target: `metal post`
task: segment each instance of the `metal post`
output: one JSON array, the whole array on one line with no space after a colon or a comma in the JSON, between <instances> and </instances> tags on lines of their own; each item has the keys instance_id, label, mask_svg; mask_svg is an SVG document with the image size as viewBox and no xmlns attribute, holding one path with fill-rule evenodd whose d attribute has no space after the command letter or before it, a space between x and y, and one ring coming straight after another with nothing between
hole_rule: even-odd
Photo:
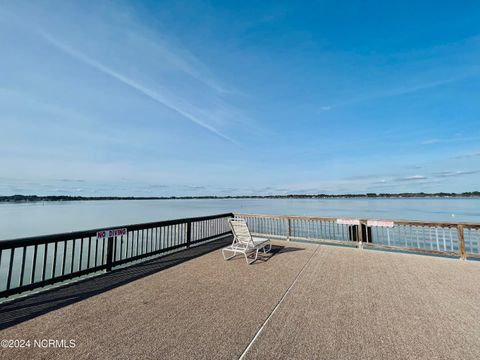
<instances>
[{"instance_id":1,"label":"metal post","mask_svg":"<svg viewBox=\"0 0 480 360\"><path fill-rule=\"evenodd\" d=\"M458 225L457 227L458 233L459 251L460 259L462 260L466 260L467 256L466 255L465 245L464 238L464 232L463 225Z\"/></svg>"},{"instance_id":2,"label":"metal post","mask_svg":"<svg viewBox=\"0 0 480 360\"><path fill-rule=\"evenodd\" d=\"M291 220L292 219L288 218L288 228L287 228L288 230L287 235L288 233L287 237L287 241L290 241L291 239Z\"/></svg>"},{"instance_id":3,"label":"metal post","mask_svg":"<svg viewBox=\"0 0 480 360\"><path fill-rule=\"evenodd\" d=\"M189 248L191 244L191 222L187 222L186 234L187 242L187 248Z\"/></svg>"},{"instance_id":4,"label":"metal post","mask_svg":"<svg viewBox=\"0 0 480 360\"><path fill-rule=\"evenodd\" d=\"M107 243L107 252L106 267L106 271L109 272L112 270L113 258L113 237L109 237Z\"/></svg>"},{"instance_id":5,"label":"metal post","mask_svg":"<svg viewBox=\"0 0 480 360\"><path fill-rule=\"evenodd\" d=\"M363 249L363 245L362 222L360 221L357 229L357 233L358 247L359 249Z\"/></svg>"}]
</instances>

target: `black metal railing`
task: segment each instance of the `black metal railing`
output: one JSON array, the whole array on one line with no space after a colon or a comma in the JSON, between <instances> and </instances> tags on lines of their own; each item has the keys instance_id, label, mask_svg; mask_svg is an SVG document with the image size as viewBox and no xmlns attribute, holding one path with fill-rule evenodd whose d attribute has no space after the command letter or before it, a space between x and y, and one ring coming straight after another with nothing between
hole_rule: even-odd
<instances>
[{"instance_id":1,"label":"black metal railing","mask_svg":"<svg viewBox=\"0 0 480 360\"><path fill-rule=\"evenodd\" d=\"M0 241L0 298L5 297L90 274L106 271L111 271L114 267L141 260L146 258L189 248L190 246L206 242L216 238L230 234L228 219L234 215L228 213L209 216L113 227L106 229L98 229L10 240ZM114 228L119 230L110 232Z\"/></svg>"}]
</instances>

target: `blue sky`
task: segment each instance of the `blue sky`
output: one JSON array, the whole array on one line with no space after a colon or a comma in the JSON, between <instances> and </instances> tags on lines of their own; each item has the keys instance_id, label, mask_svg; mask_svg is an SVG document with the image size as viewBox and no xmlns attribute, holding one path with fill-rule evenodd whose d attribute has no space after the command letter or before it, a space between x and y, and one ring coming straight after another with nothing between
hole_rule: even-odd
<instances>
[{"instance_id":1,"label":"blue sky","mask_svg":"<svg viewBox=\"0 0 480 360\"><path fill-rule=\"evenodd\" d=\"M456 192L480 190L480 2L470 1L424 1L420 2L344 1L291 2L273 1L206 2L202 1L1 1L0 6L0 194L145 195L223 195L248 194L401 192L405 191Z\"/></svg>"}]
</instances>

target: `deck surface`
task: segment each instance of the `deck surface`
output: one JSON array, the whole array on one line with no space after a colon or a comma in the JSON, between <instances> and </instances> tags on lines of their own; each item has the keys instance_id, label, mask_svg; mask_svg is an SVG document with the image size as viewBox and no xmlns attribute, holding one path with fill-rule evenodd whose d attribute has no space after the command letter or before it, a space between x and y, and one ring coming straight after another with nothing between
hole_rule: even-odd
<instances>
[{"instance_id":1,"label":"deck surface","mask_svg":"<svg viewBox=\"0 0 480 360\"><path fill-rule=\"evenodd\" d=\"M480 262L328 246L278 242L274 255L249 267L241 257L225 262L217 250L97 293L7 327L1 333L1 339L74 339L76 348L62 349L42 348L0 349L0 357L11 359L144 359L237 359L243 354L248 359L480 359Z\"/></svg>"}]
</instances>

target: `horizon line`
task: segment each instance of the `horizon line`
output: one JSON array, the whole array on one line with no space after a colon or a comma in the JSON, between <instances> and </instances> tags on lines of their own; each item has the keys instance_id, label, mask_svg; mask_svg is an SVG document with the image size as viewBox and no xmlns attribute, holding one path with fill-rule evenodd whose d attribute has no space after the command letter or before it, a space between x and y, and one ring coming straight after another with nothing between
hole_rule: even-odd
<instances>
[{"instance_id":1,"label":"horizon line","mask_svg":"<svg viewBox=\"0 0 480 360\"><path fill-rule=\"evenodd\" d=\"M459 196L475 196L480 197L480 191L453 192L408 192L386 193L372 193L374 192L360 193L330 194L323 193L311 194L270 194L262 195L258 194L252 195L179 195L153 196L122 196L110 195L94 196L72 195L44 195L28 194L0 195L0 201L11 199L24 199L28 201L28 198L37 198L41 201L52 199L81 200L140 200L185 199L230 199L253 198L315 198L323 198L368 197L372 198L377 197L401 197L406 196L435 197L442 196L446 197Z\"/></svg>"}]
</instances>

